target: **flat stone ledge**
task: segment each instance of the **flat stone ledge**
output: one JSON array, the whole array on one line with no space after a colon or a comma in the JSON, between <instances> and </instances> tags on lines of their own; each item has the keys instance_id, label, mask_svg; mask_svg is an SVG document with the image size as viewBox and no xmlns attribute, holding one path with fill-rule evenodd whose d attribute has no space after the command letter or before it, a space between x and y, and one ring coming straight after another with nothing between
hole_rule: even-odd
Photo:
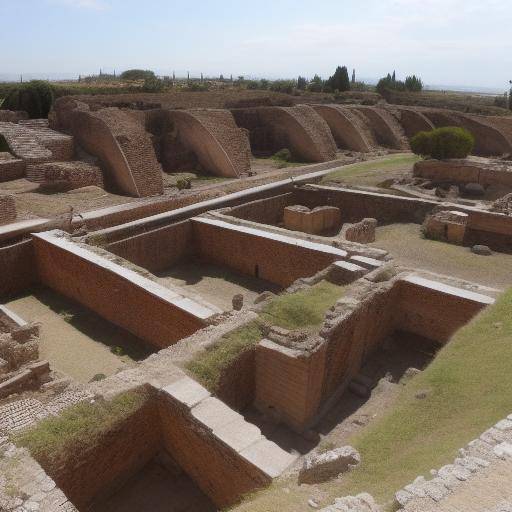
<instances>
[{"instance_id":1,"label":"flat stone ledge","mask_svg":"<svg viewBox=\"0 0 512 512\"><path fill-rule=\"evenodd\" d=\"M359 266L363 267L369 270L374 270L383 266L387 262L380 260L363 256L355 255L350 258L350 261L354 263Z\"/></svg>"},{"instance_id":2,"label":"flat stone ledge","mask_svg":"<svg viewBox=\"0 0 512 512\"><path fill-rule=\"evenodd\" d=\"M253 464L270 477L275 479L279 476L295 461L297 457L285 451L274 443L266 439L261 439L240 452L240 455L248 461Z\"/></svg>"},{"instance_id":3,"label":"flat stone ledge","mask_svg":"<svg viewBox=\"0 0 512 512\"><path fill-rule=\"evenodd\" d=\"M202 401L211 396L210 392L194 380L188 377L184 377L170 385L163 388L162 391L184 405L191 409Z\"/></svg>"}]
</instances>

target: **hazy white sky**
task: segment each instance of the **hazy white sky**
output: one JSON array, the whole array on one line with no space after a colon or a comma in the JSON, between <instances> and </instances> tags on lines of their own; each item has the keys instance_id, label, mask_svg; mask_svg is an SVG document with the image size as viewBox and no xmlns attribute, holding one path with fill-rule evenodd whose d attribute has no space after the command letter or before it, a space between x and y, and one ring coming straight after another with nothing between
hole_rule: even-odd
<instances>
[{"instance_id":1,"label":"hazy white sky","mask_svg":"<svg viewBox=\"0 0 512 512\"><path fill-rule=\"evenodd\" d=\"M505 88L512 77L512 0L250 0L145 0L0 0L1 42L0 76L24 74L75 75L96 72L101 68L107 71L141 67L168 73L174 69L180 74L189 70L193 73L279 77L311 76L316 73L327 77L339 63L356 69L359 77L375 78L395 69L399 77L415 73L431 84L472 85Z\"/></svg>"}]
</instances>

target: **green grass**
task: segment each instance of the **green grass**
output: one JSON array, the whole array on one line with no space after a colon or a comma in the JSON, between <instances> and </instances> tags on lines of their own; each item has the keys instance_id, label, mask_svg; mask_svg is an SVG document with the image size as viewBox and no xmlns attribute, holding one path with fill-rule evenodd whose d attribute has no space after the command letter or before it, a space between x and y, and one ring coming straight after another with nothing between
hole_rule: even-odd
<instances>
[{"instance_id":1,"label":"green grass","mask_svg":"<svg viewBox=\"0 0 512 512\"><path fill-rule=\"evenodd\" d=\"M444 347L430 365L398 392L392 408L366 430L348 440L361 454L362 462L359 467L338 480L319 485L318 490L325 495L323 506L337 497L369 492L390 511L395 492L414 480L419 474L428 477L429 470L453 462L459 449L512 411L512 289L501 296L496 305L489 307L466 326L457 332L449 344ZM233 508L238 511L265 512L273 507L283 512L296 512L309 510L306 504L311 491L296 484L296 480L285 479L276 482L267 490L248 498L242 505ZM427 397L421 400L414 398L418 391L427 390ZM288 494L282 493L285 486L290 490Z\"/></svg>"},{"instance_id":2,"label":"green grass","mask_svg":"<svg viewBox=\"0 0 512 512\"><path fill-rule=\"evenodd\" d=\"M78 446L84 447L92 444L104 434L112 429L115 425L124 420L145 404L148 398L147 392L142 391L131 391L119 395L110 401L82 402L67 409L57 416L44 419L32 428L12 436L12 441L19 446L26 447L36 459L51 462L61 460L69 451Z\"/></svg>"},{"instance_id":3,"label":"green grass","mask_svg":"<svg viewBox=\"0 0 512 512\"><path fill-rule=\"evenodd\" d=\"M354 440L355 445L362 455L363 465L346 479L347 487L367 490L380 499L390 499L395 491L416 477L453 460L460 448L499 420L512 412L512 289L501 297L496 305L487 309L472 322L457 333L449 344L443 348L431 365L405 387L393 410L372 428ZM427 399L419 400L414 397L421 390L428 390Z\"/></svg>"},{"instance_id":4,"label":"green grass","mask_svg":"<svg viewBox=\"0 0 512 512\"><path fill-rule=\"evenodd\" d=\"M305 328L314 330L322 324L327 309L333 305L342 295L345 288L323 281L306 290L277 297L261 312L259 319L244 326L226 335L217 342L198 354L184 366L192 374L194 378L213 393L217 391L221 375L244 351L252 349L263 337L261 326L262 322L292 330Z\"/></svg>"},{"instance_id":5,"label":"green grass","mask_svg":"<svg viewBox=\"0 0 512 512\"><path fill-rule=\"evenodd\" d=\"M412 169L412 167L420 158L413 154L395 154L380 159L348 165L335 170L322 178L322 183L342 183L347 182L352 183L356 183L360 180L361 184L370 185L377 185L379 181L384 181L392 171Z\"/></svg>"},{"instance_id":6,"label":"green grass","mask_svg":"<svg viewBox=\"0 0 512 512\"><path fill-rule=\"evenodd\" d=\"M260 316L266 323L291 330L298 329L314 329L319 327L323 322L327 310L342 296L344 288L330 283L326 281L322 281L306 290L291 294L282 295L273 300L269 305L265 307Z\"/></svg>"},{"instance_id":7,"label":"green grass","mask_svg":"<svg viewBox=\"0 0 512 512\"><path fill-rule=\"evenodd\" d=\"M252 322L224 336L216 343L207 348L204 352L200 352L197 356L186 364L186 369L193 374L194 378L213 393L217 391L220 378L224 370L244 352L255 346L263 337L261 330L257 322Z\"/></svg>"}]
</instances>

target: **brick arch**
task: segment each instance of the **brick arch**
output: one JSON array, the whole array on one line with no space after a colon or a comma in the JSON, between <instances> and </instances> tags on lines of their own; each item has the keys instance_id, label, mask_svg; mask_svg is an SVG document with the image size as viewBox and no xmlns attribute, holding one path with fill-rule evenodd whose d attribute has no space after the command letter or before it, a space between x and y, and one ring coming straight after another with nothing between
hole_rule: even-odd
<instances>
[{"instance_id":1,"label":"brick arch","mask_svg":"<svg viewBox=\"0 0 512 512\"><path fill-rule=\"evenodd\" d=\"M412 137L421 131L430 131L435 128L435 127L431 120L421 112L410 108L399 107L395 107L396 115L405 132L406 136L410 138Z\"/></svg>"},{"instance_id":2,"label":"brick arch","mask_svg":"<svg viewBox=\"0 0 512 512\"><path fill-rule=\"evenodd\" d=\"M248 171L250 167L250 148L247 136L241 129L237 127L231 113L226 110L178 110L169 112L169 117L177 130L180 142L187 148L193 151L197 157L203 169L215 175L226 177L239 177L241 173Z\"/></svg>"},{"instance_id":3,"label":"brick arch","mask_svg":"<svg viewBox=\"0 0 512 512\"><path fill-rule=\"evenodd\" d=\"M341 148L362 152L368 152L372 150L371 140L366 135L359 117L349 110L345 109L338 105L315 105L313 109L326 121L337 144Z\"/></svg>"}]
</instances>

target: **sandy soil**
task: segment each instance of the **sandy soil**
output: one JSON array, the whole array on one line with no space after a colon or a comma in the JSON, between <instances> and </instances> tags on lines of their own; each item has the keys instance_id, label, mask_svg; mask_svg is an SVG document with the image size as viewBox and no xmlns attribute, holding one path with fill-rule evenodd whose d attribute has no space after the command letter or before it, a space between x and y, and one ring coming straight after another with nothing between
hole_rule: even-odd
<instances>
[{"instance_id":1,"label":"sandy soil","mask_svg":"<svg viewBox=\"0 0 512 512\"><path fill-rule=\"evenodd\" d=\"M183 473L177 477L173 475L156 462L150 462L145 468L130 480L115 494L105 503L93 508L91 512L213 512L217 510L209 500L187 475Z\"/></svg>"},{"instance_id":2,"label":"sandy soil","mask_svg":"<svg viewBox=\"0 0 512 512\"><path fill-rule=\"evenodd\" d=\"M421 226L414 224L394 224L377 228L376 242L370 245L389 251L400 264L411 267L419 268L500 289L504 289L512 285L512 255L495 253L491 256L479 256L472 253L469 248L426 239L421 235Z\"/></svg>"},{"instance_id":3,"label":"sandy soil","mask_svg":"<svg viewBox=\"0 0 512 512\"><path fill-rule=\"evenodd\" d=\"M40 359L49 361L52 368L80 382L88 382L97 374L111 375L134 364L134 360L145 358L150 354L150 350L134 336L108 322L92 312L81 307L46 289L40 289L29 295L18 298L5 305L26 321L41 323L40 347ZM112 353L111 347L120 347L125 355L121 356Z\"/></svg>"},{"instance_id":4,"label":"sandy soil","mask_svg":"<svg viewBox=\"0 0 512 512\"><path fill-rule=\"evenodd\" d=\"M256 296L267 290L276 293L281 289L271 283L234 272L226 267L196 262L191 262L177 265L157 275L161 284L172 287L177 286L183 289L185 293L199 296L207 302L212 304L225 311L232 311L232 299L235 294L242 294L244 298L244 303L252 305Z\"/></svg>"}]
</instances>

